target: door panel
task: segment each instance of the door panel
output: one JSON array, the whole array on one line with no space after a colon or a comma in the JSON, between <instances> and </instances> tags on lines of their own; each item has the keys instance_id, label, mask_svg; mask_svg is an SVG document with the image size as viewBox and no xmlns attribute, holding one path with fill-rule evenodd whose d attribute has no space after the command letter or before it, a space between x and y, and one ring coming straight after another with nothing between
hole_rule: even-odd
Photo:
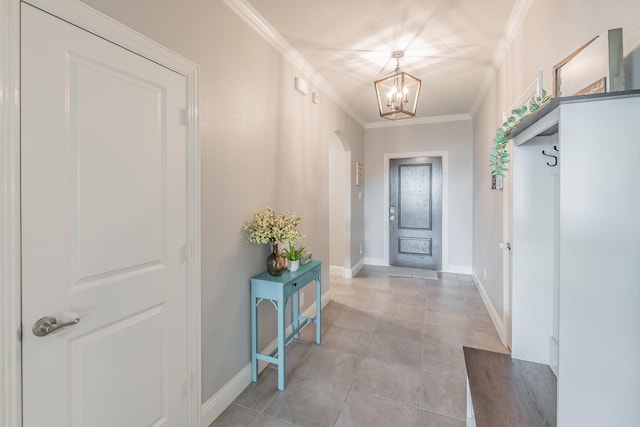
<instances>
[{"instance_id":1,"label":"door panel","mask_svg":"<svg viewBox=\"0 0 640 427\"><path fill-rule=\"evenodd\" d=\"M69 79L70 107L69 121L72 165L72 202L75 218L75 226L72 230L73 248L78 264L74 266L74 275L80 280L126 271L153 264L163 264L166 243L163 231L166 214L163 201L166 197L166 182L162 179L166 174L166 139L162 128L163 90L152 81L129 75L128 71L114 69L109 64L69 54L68 64L71 74ZM120 249L105 254L99 246L93 245L98 240ZM123 114L113 114L119 109L123 99L128 100L130 110ZM140 168L129 165L144 165L145 174L140 174ZM109 119L94 120L97 116Z\"/></svg>"},{"instance_id":2,"label":"door panel","mask_svg":"<svg viewBox=\"0 0 640 427\"><path fill-rule=\"evenodd\" d=\"M156 327L166 322L165 313L161 306L156 306L141 313L94 330L70 341L72 397L72 413L77 425L96 426L118 425L143 426L163 425L166 421L164 399L166 392L164 369L165 357L158 357L158 350L165 347L163 329ZM117 370L105 368L104 354L110 354L109 366L117 366ZM101 384L105 391L95 394L95 384ZM115 348L119 349L116 355L112 354ZM144 396L144 403L142 406L140 396ZM114 414L113 407L120 409ZM126 388L120 388L121 384L126 384ZM136 342L135 347L130 344Z\"/></svg>"},{"instance_id":3,"label":"door panel","mask_svg":"<svg viewBox=\"0 0 640 427\"><path fill-rule=\"evenodd\" d=\"M98 279L121 272L129 272L145 266L164 264L166 240L164 201L167 196L166 182L162 179L166 174L166 140L163 130L162 104L163 100L162 88L153 82L136 78L121 70L115 70L107 64L74 55L69 55L68 65L71 71L70 86L70 133L72 167L75 173L72 177L72 205L76 219L72 237L75 264L74 271L79 281ZM120 103L127 98L130 109L120 109ZM104 254L105 246L119 249ZM140 168L127 165L144 165L144 174L140 174ZM108 120L91 120L97 117L108 117ZM96 246L95 241L101 241L104 245ZM140 112L133 116L130 111Z\"/></svg>"},{"instance_id":4,"label":"door panel","mask_svg":"<svg viewBox=\"0 0 640 427\"><path fill-rule=\"evenodd\" d=\"M391 159L389 168L390 186L389 215L390 245L389 252L391 265L435 269L441 269L442 164L441 158L418 157L403 159Z\"/></svg>"},{"instance_id":5,"label":"door panel","mask_svg":"<svg viewBox=\"0 0 640 427\"><path fill-rule=\"evenodd\" d=\"M186 237L186 128L180 124L180 111L186 104L185 77L26 4L22 6L22 85L21 168L23 291L23 385L24 427L183 426L188 424L187 375L186 263L182 255ZM44 337L35 337L30 328L42 316L72 317L76 313L81 322Z\"/></svg>"},{"instance_id":6,"label":"door panel","mask_svg":"<svg viewBox=\"0 0 640 427\"><path fill-rule=\"evenodd\" d=\"M398 164L398 196L399 198L398 209L399 228L409 228L427 230L431 230L431 179L432 169L431 164L415 165L408 165Z\"/></svg>"}]
</instances>

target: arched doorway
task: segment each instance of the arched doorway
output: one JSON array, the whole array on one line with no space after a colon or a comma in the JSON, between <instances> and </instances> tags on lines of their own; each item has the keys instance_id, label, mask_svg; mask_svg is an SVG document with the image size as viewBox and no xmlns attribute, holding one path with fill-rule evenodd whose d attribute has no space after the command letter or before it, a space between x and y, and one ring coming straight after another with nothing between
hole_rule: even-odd
<instances>
[{"instance_id":1,"label":"arched doorway","mask_svg":"<svg viewBox=\"0 0 640 427\"><path fill-rule=\"evenodd\" d=\"M347 277L351 277L351 176L351 150L348 143L339 130L330 136L329 145L329 225L330 273Z\"/></svg>"}]
</instances>

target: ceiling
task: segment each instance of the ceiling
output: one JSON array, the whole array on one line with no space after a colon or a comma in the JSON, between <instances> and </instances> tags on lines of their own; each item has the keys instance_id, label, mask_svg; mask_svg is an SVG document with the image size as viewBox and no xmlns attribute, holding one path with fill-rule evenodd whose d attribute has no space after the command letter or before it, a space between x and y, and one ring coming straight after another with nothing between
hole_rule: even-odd
<instances>
[{"instance_id":1,"label":"ceiling","mask_svg":"<svg viewBox=\"0 0 640 427\"><path fill-rule=\"evenodd\" d=\"M401 61L401 69L421 79L422 87L416 117L398 121L408 124L412 121L445 119L461 115L470 114L482 94L482 90L495 62L504 47L511 23L510 17L519 0L240 0L235 1L251 5L256 19L265 21L289 43L336 92L331 92L359 122L373 126L395 123L379 117L373 81L392 72L396 65L390 54L396 50L404 50L405 56Z\"/></svg>"}]
</instances>

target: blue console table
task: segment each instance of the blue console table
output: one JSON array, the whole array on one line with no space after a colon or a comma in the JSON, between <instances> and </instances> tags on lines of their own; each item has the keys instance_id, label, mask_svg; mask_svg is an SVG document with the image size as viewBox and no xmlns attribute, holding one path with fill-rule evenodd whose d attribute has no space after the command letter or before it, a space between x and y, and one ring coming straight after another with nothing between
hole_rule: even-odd
<instances>
[{"instance_id":1,"label":"blue console table","mask_svg":"<svg viewBox=\"0 0 640 427\"><path fill-rule=\"evenodd\" d=\"M316 343L321 344L321 261L314 260L302 266L295 272L286 271L280 276L272 276L265 272L251 278L251 313L252 381L256 383L258 375L258 359L276 364L278 368L278 390L284 390L286 369L285 360L285 345L293 338L298 338L300 329L310 322L316 324ZM278 340L277 348L269 354L258 353L258 328L257 315L258 305L265 299L270 300L278 313ZM299 291L315 280L316 286L316 318L309 318L299 315ZM285 311L286 302L290 296L293 296L293 330L291 334L285 337Z\"/></svg>"}]
</instances>

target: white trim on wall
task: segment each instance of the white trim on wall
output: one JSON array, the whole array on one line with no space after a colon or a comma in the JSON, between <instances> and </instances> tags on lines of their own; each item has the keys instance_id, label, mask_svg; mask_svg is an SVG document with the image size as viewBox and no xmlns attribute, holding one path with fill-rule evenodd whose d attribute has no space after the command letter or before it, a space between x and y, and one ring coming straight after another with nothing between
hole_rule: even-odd
<instances>
[{"instance_id":1,"label":"white trim on wall","mask_svg":"<svg viewBox=\"0 0 640 427\"><path fill-rule=\"evenodd\" d=\"M506 331L504 323L502 321L501 317L491 301L491 300L486 292L484 287L478 276L474 273L473 275L474 283L476 283L479 293L496 329L500 338L502 342L505 347L510 348L510 344L508 342L506 338Z\"/></svg>"},{"instance_id":2,"label":"white trim on wall","mask_svg":"<svg viewBox=\"0 0 640 427\"><path fill-rule=\"evenodd\" d=\"M207 427L216 420L219 415L243 392L245 388L251 384L251 363L249 363L208 400L202 406L201 427ZM277 348L277 337L260 351L261 353L268 354L272 351ZM316 303L314 301L302 314L302 316L309 317L315 317ZM321 299L321 310L331 301L330 289L322 294ZM258 361L258 368L259 374L268 366L268 362ZM285 336L289 336L293 331L293 325L289 324L285 331ZM310 323L305 326L306 328Z\"/></svg>"},{"instance_id":3,"label":"white trim on wall","mask_svg":"<svg viewBox=\"0 0 640 427\"><path fill-rule=\"evenodd\" d=\"M343 277L348 278L352 278L356 275L357 275L360 270L364 267L365 263L363 258L362 258L350 269L346 269L344 273L343 272Z\"/></svg>"},{"instance_id":4,"label":"white trim on wall","mask_svg":"<svg viewBox=\"0 0 640 427\"><path fill-rule=\"evenodd\" d=\"M21 308L20 295L21 291L20 226L20 100L19 96L20 82L19 66L20 52L20 4L18 0L0 0L0 65L0 191L2 198L0 205L0 349L0 426L22 426L21 409L21 347L19 333L21 322Z\"/></svg>"},{"instance_id":5,"label":"white trim on wall","mask_svg":"<svg viewBox=\"0 0 640 427\"><path fill-rule=\"evenodd\" d=\"M251 364L249 363L202 405L201 412L201 427L207 427L217 419L228 406L243 392L245 388L251 384Z\"/></svg>"},{"instance_id":6,"label":"white trim on wall","mask_svg":"<svg viewBox=\"0 0 640 427\"><path fill-rule=\"evenodd\" d=\"M351 150L344 145L348 145L343 140L344 136L341 132L337 134L342 143L342 145L344 156L344 175L343 214L344 221L343 228L343 234L344 238L343 247L344 254L343 259L343 265L345 270L351 270L353 260L352 259L352 199L352 180L355 180L352 172L351 161Z\"/></svg>"},{"instance_id":7,"label":"white trim on wall","mask_svg":"<svg viewBox=\"0 0 640 427\"><path fill-rule=\"evenodd\" d=\"M420 157L442 157L442 271L448 271L449 249L449 229L448 206L449 193L448 186L449 182L448 151L423 151L421 152L389 153L384 153L383 178L383 184L384 188L383 195L383 234L384 253L383 264L373 264L376 265L389 265L389 223L388 219L389 205L389 163L390 159Z\"/></svg>"},{"instance_id":8,"label":"white trim on wall","mask_svg":"<svg viewBox=\"0 0 640 427\"><path fill-rule=\"evenodd\" d=\"M349 105L341 96L285 39L275 28L260 15L258 11L245 0L224 0L225 3L235 12L252 28L257 32L285 57L288 61L302 73L344 111L356 121L360 126L365 127L366 123Z\"/></svg>"},{"instance_id":9,"label":"white trim on wall","mask_svg":"<svg viewBox=\"0 0 640 427\"><path fill-rule=\"evenodd\" d=\"M505 56L512 44L513 40L518 32L522 23L525 18L533 0L516 0L508 21L501 37L496 46L492 60L492 65L485 75L475 100L470 111L470 116L475 116L483 101L491 85L495 79L497 71L504 60Z\"/></svg>"},{"instance_id":10,"label":"white trim on wall","mask_svg":"<svg viewBox=\"0 0 640 427\"><path fill-rule=\"evenodd\" d=\"M426 117L395 121L386 120L377 122L365 122L349 104L313 67L296 49L292 47L280 33L267 21L261 15L247 0L223 0L227 5L235 12L252 28L257 32L285 57L290 63L298 69L314 84L361 126L366 129L386 127L405 126L463 120L469 120L473 117L468 113L452 115Z\"/></svg>"},{"instance_id":11,"label":"white trim on wall","mask_svg":"<svg viewBox=\"0 0 640 427\"><path fill-rule=\"evenodd\" d=\"M434 116L417 118L413 118L410 120L401 120L393 121L387 120L379 122L370 122L366 124L365 129L370 129L392 127L417 125L457 121L470 120L472 119L471 114L460 114L440 116Z\"/></svg>"},{"instance_id":12,"label":"white trim on wall","mask_svg":"<svg viewBox=\"0 0 640 427\"><path fill-rule=\"evenodd\" d=\"M330 274L346 278L352 278L363 268L365 264L365 260L361 258L355 265L350 268L345 268L341 266L330 266Z\"/></svg>"},{"instance_id":13,"label":"white trim on wall","mask_svg":"<svg viewBox=\"0 0 640 427\"><path fill-rule=\"evenodd\" d=\"M0 302L0 343L3 349L0 355L0 423L7 426L18 426L22 425L21 376L21 348L18 332L21 321L20 293L21 289L20 231L20 134L19 52L20 0L0 0L2 73L1 80L0 117L1 131L0 150L2 157L0 164L0 190L2 197L0 208ZM191 389L189 395L189 426L199 426L201 414L201 296L200 213L200 154L198 117L199 101L198 95L199 73L197 65L77 0L27 0L29 4L139 54L184 76L186 80L187 106L189 113L189 122L187 126L187 235L191 249L191 255L187 262L187 281L189 369L191 377Z\"/></svg>"}]
</instances>

